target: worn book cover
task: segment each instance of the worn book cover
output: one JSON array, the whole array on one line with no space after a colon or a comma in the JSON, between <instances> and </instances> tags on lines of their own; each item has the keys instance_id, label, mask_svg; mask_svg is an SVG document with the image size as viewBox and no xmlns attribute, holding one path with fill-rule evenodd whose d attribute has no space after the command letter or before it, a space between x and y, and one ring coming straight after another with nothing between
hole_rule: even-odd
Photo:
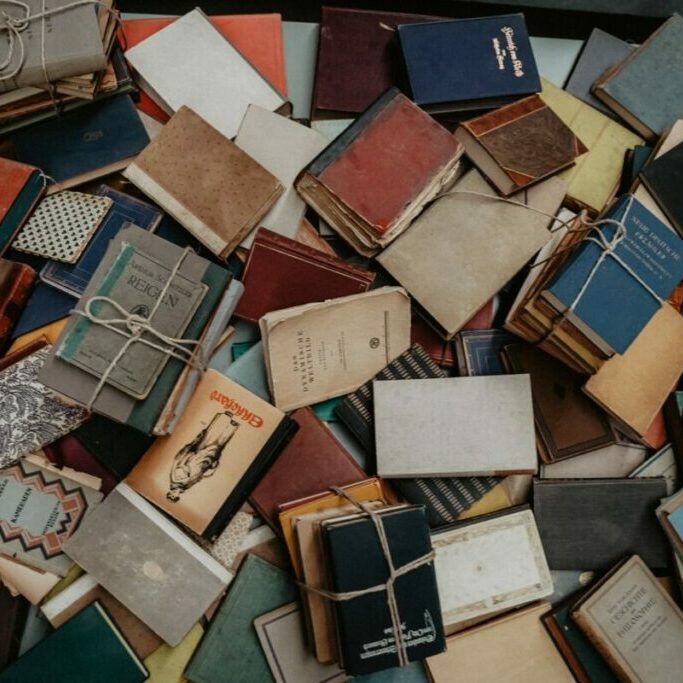
<instances>
[{"instance_id":1,"label":"worn book cover","mask_svg":"<svg viewBox=\"0 0 683 683\"><path fill-rule=\"evenodd\" d=\"M641 174L642 181L680 234L683 234L683 201L676 189L680 184L683 177L683 143L679 143L672 149L646 165Z\"/></svg>"},{"instance_id":2,"label":"worn book cover","mask_svg":"<svg viewBox=\"0 0 683 683\"><path fill-rule=\"evenodd\" d=\"M664 477L667 488L667 495L670 496L676 491L678 483L678 468L672 444L667 444L638 466L631 471L628 476L634 478Z\"/></svg>"},{"instance_id":3,"label":"worn book cover","mask_svg":"<svg viewBox=\"0 0 683 683\"><path fill-rule=\"evenodd\" d=\"M169 645L176 646L224 591L234 577L160 512L122 482L104 500L66 544L64 551L103 587Z\"/></svg>"},{"instance_id":4,"label":"worn book cover","mask_svg":"<svg viewBox=\"0 0 683 683\"><path fill-rule=\"evenodd\" d=\"M540 602L451 636L446 640L447 648L444 653L427 659L426 664L432 683L452 683L454 676L467 681L504 681L508 683L528 683L532 682L574 683L574 678L543 626L540 618L552 608L548 602Z\"/></svg>"},{"instance_id":5,"label":"worn book cover","mask_svg":"<svg viewBox=\"0 0 683 683\"><path fill-rule=\"evenodd\" d=\"M297 181L297 190L312 208L355 249L364 255L370 256L396 238L437 194L451 185L457 175L462 147L448 131L393 87L385 93L311 163Z\"/></svg>"},{"instance_id":6,"label":"worn book cover","mask_svg":"<svg viewBox=\"0 0 683 683\"><path fill-rule=\"evenodd\" d=\"M135 70L144 91L169 115L185 106L194 110L211 126L227 138L235 136L249 104L256 104L274 111L286 105L285 99L210 21L200 8L196 8L126 51L125 56ZM202 50L178 51L178 45L202 45Z\"/></svg>"},{"instance_id":7,"label":"worn book cover","mask_svg":"<svg viewBox=\"0 0 683 683\"><path fill-rule=\"evenodd\" d=\"M583 454L548 464L541 464L539 474L540 479L583 479L622 478L628 476L643 463L647 455L647 448L642 445L626 442L614 444L596 449Z\"/></svg>"},{"instance_id":8,"label":"worn book cover","mask_svg":"<svg viewBox=\"0 0 683 683\"><path fill-rule=\"evenodd\" d=\"M683 559L683 489L665 499L657 509L656 513L659 521L663 528L671 544L679 559Z\"/></svg>"},{"instance_id":9,"label":"worn book cover","mask_svg":"<svg viewBox=\"0 0 683 683\"><path fill-rule=\"evenodd\" d=\"M592 589L575 605L571 615L573 619L618 675L620 680L666 683L676 679L683 667L683 651L680 646L683 639L683 613L653 575L641 557L635 555L617 567Z\"/></svg>"},{"instance_id":10,"label":"worn book cover","mask_svg":"<svg viewBox=\"0 0 683 683\"><path fill-rule=\"evenodd\" d=\"M541 91L541 85L523 13L499 16L399 25L397 33L413 100L428 111L435 113L454 112L495 108L515 99Z\"/></svg>"},{"instance_id":11,"label":"worn book cover","mask_svg":"<svg viewBox=\"0 0 683 683\"><path fill-rule=\"evenodd\" d=\"M0 258L0 351L4 351L14 327L26 305L36 280L36 272L29 266L21 263Z\"/></svg>"},{"instance_id":12,"label":"worn book cover","mask_svg":"<svg viewBox=\"0 0 683 683\"><path fill-rule=\"evenodd\" d=\"M536 480L533 487L533 508L546 555L551 569L606 569L627 554L639 553L651 568L661 569L667 566L668 556L666 540L654 514L660 499L666 495L666 483L662 477L644 479Z\"/></svg>"},{"instance_id":13,"label":"worn book cover","mask_svg":"<svg viewBox=\"0 0 683 683\"><path fill-rule=\"evenodd\" d=\"M390 610L385 590L358 596L349 600L334 603L339 636L340 660L346 672L353 676L370 673L398 665L397 644L394 637ZM361 590L385 583L389 577L386 562L374 523L367 515L355 515L350 518L323 522L322 529L333 592L344 592ZM400 575L393 584L408 661L419 660L444 651L445 647L438 590L433 561ZM398 568L422 557L432 550L424 508L419 505L388 509L380 513L392 562Z\"/></svg>"},{"instance_id":14,"label":"worn book cover","mask_svg":"<svg viewBox=\"0 0 683 683\"><path fill-rule=\"evenodd\" d=\"M647 139L654 141L666 131L680 116L683 106L683 57L679 49L683 34L683 17L679 14L673 14L637 49L622 62L602 76L594 85L593 91L597 97Z\"/></svg>"},{"instance_id":15,"label":"worn book cover","mask_svg":"<svg viewBox=\"0 0 683 683\"><path fill-rule=\"evenodd\" d=\"M50 680L56 683L65 683L76 680L93 680L96 671L97 680L103 683L142 683L148 679L148 672L140 658L134 652L112 619L98 601L86 608L23 655L11 666L0 673L0 683L15 683L19 681L35 681L44 679L48 670ZM83 645L88 642L95 646L87 647Z\"/></svg>"},{"instance_id":16,"label":"worn book cover","mask_svg":"<svg viewBox=\"0 0 683 683\"><path fill-rule=\"evenodd\" d=\"M516 338L504 330L496 329L487 329L483 330L464 330L456 335L454 342L458 367L458 375L463 376L485 376L506 374L501 357L501 353L505 346L514 342Z\"/></svg>"},{"instance_id":17,"label":"worn book cover","mask_svg":"<svg viewBox=\"0 0 683 683\"><path fill-rule=\"evenodd\" d=\"M327 112L346 112L350 115L362 112L376 99L391 86L399 86L403 78L403 65L399 47L396 40L396 29L400 25L429 21L435 18L424 15L390 12L380 12L338 7L322 7L313 99L313 115L323 115Z\"/></svg>"},{"instance_id":18,"label":"worn book cover","mask_svg":"<svg viewBox=\"0 0 683 683\"><path fill-rule=\"evenodd\" d=\"M444 626L448 633L463 628L473 621L549 596L553 591L553 584L533 514L529 509L520 509L480 517L431 532L432 545L436 553L435 566Z\"/></svg>"},{"instance_id":19,"label":"worn book cover","mask_svg":"<svg viewBox=\"0 0 683 683\"><path fill-rule=\"evenodd\" d=\"M73 561L64 553L63 545L76 531L101 500L103 495L96 491L46 469L24 460L0 472L0 553L42 570L64 576L73 565Z\"/></svg>"},{"instance_id":20,"label":"worn book cover","mask_svg":"<svg viewBox=\"0 0 683 683\"><path fill-rule=\"evenodd\" d=\"M463 122L456 132L456 138L464 145L466 153L483 174L494 184L501 193L507 196L560 171L575 163L576 158L587 152L587 147L538 95L533 95L489 113Z\"/></svg>"},{"instance_id":21,"label":"worn book cover","mask_svg":"<svg viewBox=\"0 0 683 683\"><path fill-rule=\"evenodd\" d=\"M282 192L283 188L279 180L192 109L183 105L153 141L123 173L128 179L170 214L214 254L226 258L249 232L255 228Z\"/></svg>"},{"instance_id":22,"label":"worn book cover","mask_svg":"<svg viewBox=\"0 0 683 683\"><path fill-rule=\"evenodd\" d=\"M375 436L377 453L377 473L383 477L444 477L536 473L537 467L531 387L529 375L507 375L503 376L427 379L408 379L394 382L374 381ZM424 445L430 443L430 458L423 457Z\"/></svg>"},{"instance_id":23,"label":"worn book cover","mask_svg":"<svg viewBox=\"0 0 683 683\"><path fill-rule=\"evenodd\" d=\"M184 675L192 683L222 683L227 680L233 683L248 683L272 680L269 665L253 625L255 619L296 599L297 591L294 583L286 572L255 556L248 555L241 567L227 597L220 606Z\"/></svg>"},{"instance_id":24,"label":"worn book cover","mask_svg":"<svg viewBox=\"0 0 683 683\"><path fill-rule=\"evenodd\" d=\"M20 642L26 621L29 605L28 601L22 596L14 596L4 585L0 585L0 671L4 669L15 660L19 652Z\"/></svg>"},{"instance_id":25,"label":"worn book cover","mask_svg":"<svg viewBox=\"0 0 683 683\"><path fill-rule=\"evenodd\" d=\"M310 408L299 408L291 414L291 418L298 426L296 433L258 482L251 493L249 500L264 519L273 526L277 526L278 505L326 490L333 486L343 486L364 480L367 475L332 433L328 426L320 420Z\"/></svg>"},{"instance_id":26,"label":"worn book cover","mask_svg":"<svg viewBox=\"0 0 683 683\"><path fill-rule=\"evenodd\" d=\"M235 315L254 324L268 312L329 299L366 292L375 280L375 273L332 256L264 228L258 228L242 276L242 281L246 290L237 307Z\"/></svg>"},{"instance_id":27,"label":"worn book cover","mask_svg":"<svg viewBox=\"0 0 683 683\"><path fill-rule=\"evenodd\" d=\"M410 346L410 301L404 290L399 287L383 287L361 294L337 298L321 303L303 305L268 313L261 318L260 322L270 389L276 406L285 411L315 403L348 393L356 389Z\"/></svg>"},{"instance_id":28,"label":"worn book cover","mask_svg":"<svg viewBox=\"0 0 683 683\"><path fill-rule=\"evenodd\" d=\"M542 214L555 215L565 195L567 185L558 178L550 179L512 196L512 200L536 209L542 213L489 198L497 196L494 190L476 169L472 169L456 184L451 192L436 200L415 220L410 229L379 254L377 260L410 294L413 299L425 310L443 337L450 340L553 236L548 229L551 219Z\"/></svg>"},{"instance_id":29,"label":"worn book cover","mask_svg":"<svg viewBox=\"0 0 683 683\"><path fill-rule=\"evenodd\" d=\"M209 369L203 376L172 435L157 439L126 479L129 485L160 508L198 534L213 536L220 532L226 521L243 501L296 428L282 412L216 371Z\"/></svg>"}]
</instances>

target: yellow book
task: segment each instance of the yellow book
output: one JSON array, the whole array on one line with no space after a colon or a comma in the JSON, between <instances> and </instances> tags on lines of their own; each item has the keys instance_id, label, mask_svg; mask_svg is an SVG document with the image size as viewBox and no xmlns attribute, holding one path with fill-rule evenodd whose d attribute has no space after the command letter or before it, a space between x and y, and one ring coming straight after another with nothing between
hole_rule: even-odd
<instances>
[{"instance_id":1,"label":"yellow book","mask_svg":"<svg viewBox=\"0 0 683 683\"><path fill-rule=\"evenodd\" d=\"M585 208L593 214L600 213L616 194L621 178L625 152L637 145L645 143L642 138L599 111L570 94L543 79L541 98L578 137L590 151L578 158L575 165L559 175L569 184L567 195L568 200L580 208Z\"/></svg>"},{"instance_id":2,"label":"yellow book","mask_svg":"<svg viewBox=\"0 0 683 683\"><path fill-rule=\"evenodd\" d=\"M484 496L477 501L468 509L460 514L457 519L463 520L478 516L495 512L513 506L509 498L503 482L500 482L486 493Z\"/></svg>"},{"instance_id":3,"label":"yellow book","mask_svg":"<svg viewBox=\"0 0 683 683\"><path fill-rule=\"evenodd\" d=\"M10 353L18 349L43 336L47 338L50 344L55 344L65 325L68 320L68 316L20 336L15 339L8 351Z\"/></svg>"},{"instance_id":4,"label":"yellow book","mask_svg":"<svg viewBox=\"0 0 683 683\"><path fill-rule=\"evenodd\" d=\"M187 635L177 646L173 647L166 644L162 645L144 660L145 666L150 673L146 683L185 683L183 673L203 636L204 630L200 624L196 624Z\"/></svg>"}]
</instances>

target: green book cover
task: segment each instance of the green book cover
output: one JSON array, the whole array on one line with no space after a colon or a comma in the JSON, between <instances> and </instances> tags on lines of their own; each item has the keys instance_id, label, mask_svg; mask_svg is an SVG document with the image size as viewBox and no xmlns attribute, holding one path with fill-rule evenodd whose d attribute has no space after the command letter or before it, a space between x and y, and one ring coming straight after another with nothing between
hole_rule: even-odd
<instances>
[{"instance_id":1,"label":"green book cover","mask_svg":"<svg viewBox=\"0 0 683 683\"><path fill-rule=\"evenodd\" d=\"M94 602L79 613L22 656L8 668L0 672L0 683L36 683L44 681L51 683L75 683L81 681L91 683L141 683L147 679L148 672L123 637L108 615L98 602Z\"/></svg>"},{"instance_id":2,"label":"green book cover","mask_svg":"<svg viewBox=\"0 0 683 683\"><path fill-rule=\"evenodd\" d=\"M273 680L272 674L252 622L260 616L297 599L297 590L290 576L284 571L253 555L248 555L230 588L228 595L218 610L199 648L185 673L186 678L193 683L267 683Z\"/></svg>"}]
</instances>

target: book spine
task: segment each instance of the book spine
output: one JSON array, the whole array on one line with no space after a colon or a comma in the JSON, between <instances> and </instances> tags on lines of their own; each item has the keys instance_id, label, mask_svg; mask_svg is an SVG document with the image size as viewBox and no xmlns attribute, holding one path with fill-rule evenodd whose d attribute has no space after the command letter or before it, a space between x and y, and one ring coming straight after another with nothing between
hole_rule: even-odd
<instances>
[{"instance_id":1,"label":"book spine","mask_svg":"<svg viewBox=\"0 0 683 683\"><path fill-rule=\"evenodd\" d=\"M576 654L567 640L560 626L551 615L547 618L542 618L542 622L573 675L578 683L593 683L581 664Z\"/></svg>"}]
</instances>

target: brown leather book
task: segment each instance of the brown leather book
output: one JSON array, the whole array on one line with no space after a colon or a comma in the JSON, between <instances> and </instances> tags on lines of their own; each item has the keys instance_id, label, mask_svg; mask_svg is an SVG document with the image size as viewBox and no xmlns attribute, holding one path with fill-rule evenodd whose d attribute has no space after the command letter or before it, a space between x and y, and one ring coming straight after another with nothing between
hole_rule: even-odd
<instances>
[{"instance_id":1,"label":"brown leather book","mask_svg":"<svg viewBox=\"0 0 683 683\"><path fill-rule=\"evenodd\" d=\"M235 312L236 317L255 323L266 313L271 311L364 292L368 290L375 278L375 274L365 269L353 265L261 227L258 231L249 254L242 280L245 290Z\"/></svg>"},{"instance_id":2,"label":"brown leather book","mask_svg":"<svg viewBox=\"0 0 683 683\"><path fill-rule=\"evenodd\" d=\"M36 277L36 272L29 266L21 263L0 259L0 351L2 351L9 339L10 334L24 307L33 287Z\"/></svg>"},{"instance_id":3,"label":"brown leather book","mask_svg":"<svg viewBox=\"0 0 683 683\"><path fill-rule=\"evenodd\" d=\"M309 407L296 410L290 416L299 426L298 431L253 491L249 499L258 512L268 523L277 529L278 507L284 503L327 490L332 486L344 486L367 479L367 475L334 436L327 426L320 420Z\"/></svg>"},{"instance_id":4,"label":"brown leather book","mask_svg":"<svg viewBox=\"0 0 683 683\"><path fill-rule=\"evenodd\" d=\"M589 150L581 141L545 103L538 95L532 95L496 110L462 123L454 135L463 144L466 153L483 174L506 196L554 174L574 164L576 158Z\"/></svg>"},{"instance_id":5,"label":"brown leather book","mask_svg":"<svg viewBox=\"0 0 683 683\"><path fill-rule=\"evenodd\" d=\"M543 462L549 463L579 455L616 442L616 436L605 413L583 393L582 387L586 379L548 354L529 344L514 344L505 347L504 352L512 372L523 374L528 373L531 379L538 450Z\"/></svg>"}]
</instances>

